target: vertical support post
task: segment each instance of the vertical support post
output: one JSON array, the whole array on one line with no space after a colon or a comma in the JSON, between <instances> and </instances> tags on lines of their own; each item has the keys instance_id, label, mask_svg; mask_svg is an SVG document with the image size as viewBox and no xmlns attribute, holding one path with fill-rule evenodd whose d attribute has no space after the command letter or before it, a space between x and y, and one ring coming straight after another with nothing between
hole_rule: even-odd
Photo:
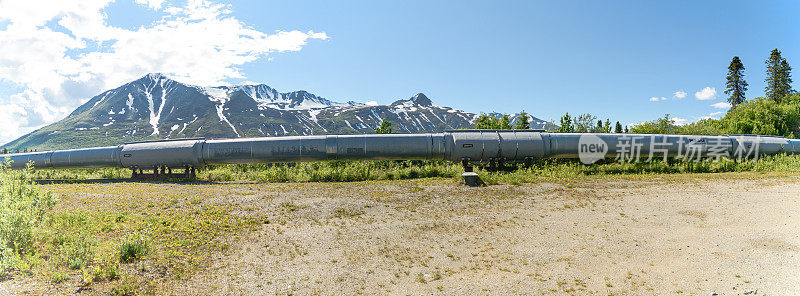
<instances>
[{"instance_id":1,"label":"vertical support post","mask_svg":"<svg viewBox=\"0 0 800 296\"><path fill-rule=\"evenodd\" d=\"M462 165L464 169L464 173L461 175L464 180L466 186L475 187L486 185L479 177L478 174L474 172L472 167L469 162L470 158L462 158Z\"/></svg>"},{"instance_id":2,"label":"vertical support post","mask_svg":"<svg viewBox=\"0 0 800 296\"><path fill-rule=\"evenodd\" d=\"M473 172L473 167L470 165L469 160L471 160L467 157L463 158L462 158L461 162L465 172Z\"/></svg>"}]
</instances>

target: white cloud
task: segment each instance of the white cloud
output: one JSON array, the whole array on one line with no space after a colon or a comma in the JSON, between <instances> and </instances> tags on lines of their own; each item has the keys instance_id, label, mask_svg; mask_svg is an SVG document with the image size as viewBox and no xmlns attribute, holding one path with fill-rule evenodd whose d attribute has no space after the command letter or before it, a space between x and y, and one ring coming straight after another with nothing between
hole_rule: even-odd
<instances>
[{"instance_id":1,"label":"white cloud","mask_svg":"<svg viewBox=\"0 0 800 296\"><path fill-rule=\"evenodd\" d=\"M664 101L668 99L665 97L652 97L649 99L651 102Z\"/></svg>"},{"instance_id":2,"label":"white cloud","mask_svg":"<svg viewBox=\"0 0 800 296\"><path fill-rule=\"evenodd\" d=\"M671 118L674 122L676 125L681 126L685 125L690 122L687 119L675 117L673 118Z\"/></svg>"},{"instance_id":3,"label":"white cloud","mask_svg":"<svg viewBox=\"0 0 800 296\"><path fill-rule=\"evenodd\" d=\"M726 111L717 111L719 112L715 112L708 114L710 115L708 116L713 118L726 113Z\"/></svg>"},{"instance_id":4,"label":"white cloud","mask_svg":"<svg viewBox=\"0 0 800 296\"><path fill-rule=\"evenodd\" d=\"M719 102L717 103L711 105L711 106L718 109L727 109L731 107L731 104L730 104L726 102Z\"/></svg>"},{"instance_id":5,"label":"white cloud","mask_svg":"<svg viewBox=\"0 0 800 296\"><path fill-rule=\"evenodd\" d=\"M682 91L676 91L673 95L674 97L680 99L685 98L688 94L686 92Z\"/></svg>"},{"instance_id":6,"label":"white cloud","mask_svg":"<svg viewBox=\"0 0 800 296\"><path fill-rule=\"evenodd\" d=\"M378 104L378 102L376 101L369 101L365 102L365 105L370 106L377 106Z\"/></svg>"},{"instance_id":7,"label":"white cloud","mask_svg":"<svg viewBox=\"0 0 800 296\"><path fill-rule=\"evenodd\" d=\"M137 4L146 5L150 7L152 9L158 10L162 8L162 6L165 1L166 0L134 0Z\"/></svg>"},{"instance_id":8,"label":"white cloud","mask_svg":"<svg viewBox=\"0 0 800 296\"><path fill-rule=\"evenodd\" d=\"M24 90L8 97L0 97L0 143L4 143L44 125L64 117L82 102L93 96L151 72L160 72L185 82L203 85L229 84L225 80L246 78L238 66L264 58L275 52L299 51L310 39L328 39L326 33L293 31L261 32L231 16L230 6L202 0L190 0L182 7L166 6L164 0L132 0L163 13L163 19L131 30L108 25L108 16L104 10L113 0L0 0L0 23L8 24L4 27L0 26L0 82L18 87Z\"/></svg>"},{"instance_id":9,"label":"white cloud","mask_svg":"<svg viewBox=\"0 0 800 296\"><path fill-rule=\"evenodd\" d=\"M695 97L699 100L708 100L715 99L717 94L715 88L711 87L706 87L701 90L695 93Z\"/></svg>"}]
</instances>

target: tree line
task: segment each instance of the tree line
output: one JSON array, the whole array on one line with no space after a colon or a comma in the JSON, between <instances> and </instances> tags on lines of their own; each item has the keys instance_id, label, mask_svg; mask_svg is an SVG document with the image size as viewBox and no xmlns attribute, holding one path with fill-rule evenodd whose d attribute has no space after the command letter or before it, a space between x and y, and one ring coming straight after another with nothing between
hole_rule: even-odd
<instances>
[{"instance_id":1,"label":"tree line","mask_svg":"<svg viewBox=\"0 0 800 296\"><path fill-rule=\"evenodd\" d=\"M531 116L523 110L523 111L518 114L516 120L512 125L510 115L504 114L499 117L486 114L481 114L475 122L475 129L530 129L530 122ZM392 132L391 121L382 118L382 121L378 127L376 127L375 133L380 134L388 134Z\"/></svg>"},{"instance_id":2,"label":"tree line","mask_svg":"<svg viewBox=\"0 0 800 296\"><path fill-rule=\"evenodd\" d=\"M7 148L3 148L0 152L0 154L18 153L35 152L38 150L34 149L33 149L29 151L27 148L24 148L21 152L20 149L16 149L14 152L10 152Z\"/></svg>"}]
</instances>

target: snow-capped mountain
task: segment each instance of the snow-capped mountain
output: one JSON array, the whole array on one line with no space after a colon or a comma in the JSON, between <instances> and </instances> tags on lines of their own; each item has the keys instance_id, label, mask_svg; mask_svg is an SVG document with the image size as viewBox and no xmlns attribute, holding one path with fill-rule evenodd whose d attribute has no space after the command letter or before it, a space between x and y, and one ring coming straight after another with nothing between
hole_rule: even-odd
<instances>
[{"instance_id":1,"label":"snow-capped mountain","mask_svg":"<svg viewBox=\"0 0 800 296\"><path fill-rule=\"evenodd\" d=\"M233 86L203 87L180 83L161 74L149 74L139 79L98 95L79 107L64 119L33 132L5 145L8 149L56 149L108 145L142 140L198 137L221 138L300 135L372 133L384 118L391 121L394 132L432 132L471 127L476 114L437 105L422 93L405 100L399 100L389 105L370 106L356 102L339 103L302 91L282 93L264 84L249 84ZM533 117L531 127L536 128L542 127L545 122Z\"/></svg>"}]
</instances>

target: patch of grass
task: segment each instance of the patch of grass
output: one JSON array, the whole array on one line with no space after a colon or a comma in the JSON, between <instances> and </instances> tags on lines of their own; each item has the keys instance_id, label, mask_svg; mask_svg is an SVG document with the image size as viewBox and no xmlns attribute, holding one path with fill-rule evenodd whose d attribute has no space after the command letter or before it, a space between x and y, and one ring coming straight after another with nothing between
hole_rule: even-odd
<instances>
[{"instance_id":1,"label":"patch of grass","mask_svg":"<svg viewBox=\"0 0 800 296\"><path fill-rule=\"evenodd\" d=\"M149 253L150 249L149 243L141 237L136 239L123 242L119 249L119 256L120 262L127 263L131 263L139 260Z\"/></svg>"},{"instance_id":2,"label":"patch of grass","mask_svg":"<svg viewBox=\"0 0 800 296\"><path fill-rule=\"evenodd\" d=\"M591 176L624 175L648 175L694 173L749 172L787 172L800 173L800 155L763 156L757 161L738 161L727 159L716 161L709 159L697 162L670 159L666 161L619 163L608 160L591 165L585 165L574 159L547 159L537 160L524 164L507 164L514 169L507 172L488 172L480 168L475 168L482 180L489 186L503 183L517 185L545 180L568 180ZM451 178L460 182L461 165L453 162L435 160L437 161L329 161L291 164L266 164L209 166L200 170L198 178L213 181L228 181L287 182L342 182L376 180L389 180L423 178ZM412 187L411 192L421 191Z\"/></svg>"},{"instance_id":3,"label":"patch of grass","mask_svg":"<svg viewBox=\"0 0 800 296\"><path fill-rule=\"evenodd\" d=\"M420 283L424 283L423 284L427 283L427 281L422 273L418 273L417 278L416 276L416 281Z\"/></svg>"},{"instance_id":4,"label":"patch of grass","mask_svg":"<svg viewBox=\"0 0 800 296\"><path fill-rule=\"evenodd\" d=\"M347 182L373 180L393 180L437 177L450 178L459 176L462 168L459 164L447 161L416 161L331 161L311 162L292 164L259 164L237 165L219 165L206 167L199 170L198 178L202 180L215 181L223 181L244 180L262 182Z\"/></svg>"},{"instance_id":5,"label":"patch of grass","mask_svg":"<svg viewBox=\"0 0 800 296\"><path fill-rule=\"evenodd\" d=\"M138 295L137 291L137 287L141 284L134 279L130 278L126 278L112 286L111 290L108 295L115 296L129 296Z\"/></svg>"},{"instance_id":6,"label":"patch of grass","mask_svg":"<svg viewBox=\"0 0 800 296\"><path fill-rule=\"evenodd\" d=\"M280 205L282 206L291 212L292 212L296 211L299 207L295 204L291 202L285 202Z\"/></svg>"},{"instance_id":7,"label":"patch of grass","mask_svg":"<svg viewBox=\"0 0 800 296\"><path fill-rule=\"evenodd\" d=\"M240 230L252 224L262 225L267 218L254 219L231 214L237 205L207 203L218 196L219 184L206 185L202 184L188 185L178 193L170 184L145 183L33 185L28 175L16 177L15 182L0 184L4 186L12 184L19 190L43 196L59 196L61 200L59 207L42 209L39 218L31 212L30 234L25 244L18 244L20 252L11 252L12 256L2 256L11 266L7 271L13 275L28 276L50 279L59 272L70 278L80 278L82 283L100 294L109 294L113 286L117 293L131 290L121 289L125 278L133 278L129 285L135 286L137 293L148 289L137 286L151 284L154 276L160 286L189 277L206 263L211 256L226 249L226 244L220 240L226 234ZM52 191L53 195L45 195L43 188ZM19 170L8 174L23 174ZM127 264L136 264L130 269Z\"/></svg>"},{"instance_id":8,"label":"patch of grass","mask_svg":"<svg viewBox=\"0 0 800 296\"><path fill-rule=\"evenodd\" d=\"M0 277L5 276L10 270L19 269L28 263L24 262L25 258L31 258L26 254L34 254L37 237L37 233L41 231L41 227L46 217L46 213L55 206L57 199L48 192L39 190L31 180L33 169L30 162L25 170L11 171L6 163L0 163L0 218L0 257Z\"/></svg>"},{"instance_id":9,"label":"patch of grass","mask_svg":"<svg viewBox=\"0 0 800 296\"><path fill-rule=\"evenodd\" d=\"M198 179L214 182L239 181L272 182L348 182L374 180L391 180L425 178L449 178L459 181L463 169L459 163L441 160L383 161L324 161L289 164L279 163L212 165L198 169ZM800 156L774 155L761 157L758 161L745 161L739 162L728 159L717 161L707 160L695 162L670 159L666 162L660 160L651 162L619 163L607 160L591 165L585 165L574 159L543 159L521 164L507 164L514 169L509 172L488 172L476 166L478 173L487 185L494 185L504 183L516 185L544 180L574 179L587 176L622 175L641 175L693 173L746 172L800 172ZM118 169L77 169L32 171L29 178L38 179L58 179L125 178L129 177L129 170Z\"/></svg>"},{"instance_id":10,"label":"patch of grass","mask_svg":"<svg viewBox=\"0 0 800 296\"><path fill-rule=\"evenodd\" d=\"M120 278L120 267L119 263L115 260L109 258L102 261L100 268L100 273L96 274L95 278L98 279L116 280L116 279Z\"/></svg>"},{"instance_id":11,"label":"patch of grass","mask_svg":"<svg viewBox=\"0 0 800 296\"><path fill-rule=\"evenodd\" d=\"M58 284L66 281L69 280L69 276L63 272L55 272L51 277L51 282Z\"/></svg>"},{"instance_id":12,"label":"patch of grass","mask_svg":"<svg viewBox=\"0 0 800 296\"><path fill-rule=\"evenodd\" d=\"M334 216L338 218L351 217L356 217L362 215L364 212L362 210L358 209L342 208L338 208L335 212Z\"/></svg>"}]
</instances>

